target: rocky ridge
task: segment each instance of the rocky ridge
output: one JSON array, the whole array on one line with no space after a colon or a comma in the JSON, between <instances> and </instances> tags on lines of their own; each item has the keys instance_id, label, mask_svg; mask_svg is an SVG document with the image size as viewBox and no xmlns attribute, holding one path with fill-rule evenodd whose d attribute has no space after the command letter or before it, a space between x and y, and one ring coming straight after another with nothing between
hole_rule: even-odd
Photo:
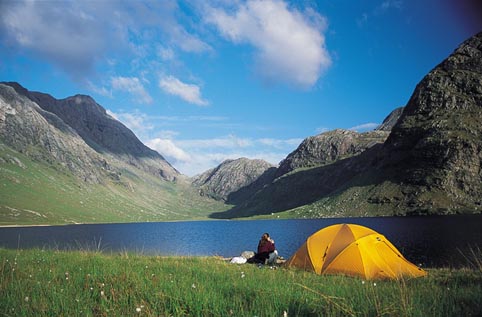
<instances>
[{"instance_id":1,"label":"rocky ridge","mask_svg":"<svg viewBox=\"0 0 482 317\"><path fill-rule=\"evenodd\" d=\"M382 144L388 137L391 130L398 120L403 110L403 106L394 110L386 117L381 125L376 130L360 133L352 130L338 129L322 133L318 135L306 138L298 147L296 150L291 153L281 162L279 167L274 177L279 177L292 171L301 168L309 168L328 164L357 155L372 147L377 144Z\"/></svg>"},{"instance_id":2,"label":"rocky ridge","mask_svg":"<svg viewBox=\"0 0 482 317\"><path fill-rule=\"evenodd\" d=\"M383 143L389 135L389 131L372 131L363 133L359 133L355 131L340 129L330 131L305 139L296 150L289 154L281 163L276 173L277 178L294 170L302 168L309 168L333 163L339 160L347 158L361 153L374 145Z\"/></svg>"},{"instance_id":3,"label":"rocky ridge","mask_svg":"<svg viewBox=\"0 0 482 317\"><path fill-rule=\"evenodd\" d=\"M236 192L242 188L249 186L257 180L268 170L274 167L274 166L264 160L254 159L241 158L234 160L227 160L223 162L218 166L192 178L192 183L199 188L200 193L216 199L226 201L231 193Z\"/></svg>"}]
</instances>

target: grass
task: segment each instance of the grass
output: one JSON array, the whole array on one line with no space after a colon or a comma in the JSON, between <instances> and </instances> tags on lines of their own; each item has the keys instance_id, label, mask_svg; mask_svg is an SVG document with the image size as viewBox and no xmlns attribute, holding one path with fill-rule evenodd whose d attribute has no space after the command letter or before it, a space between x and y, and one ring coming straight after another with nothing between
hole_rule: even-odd
<instances>
[{"instance_id":1,"label":"grass","mask_svg":"<svg viewBox=\"0 0 482 317\"><path fill-rule=\"evenodd\" d=\"M0 225L28 225L51 224L159 221L182 220L207 219L209 214L214 211L223 210L230 207L220 202L200 196L193 187L186 182L167 182L137 170L137 176L129 172L130 167L126 166L120 182L108 179L102 184L89 184L82 181L71 174L31 159L0 144Z\"/></svg>"},{"instance_id":2,"label":"grass","mask_svg":"<svg viewBox=\"0 0 482 317\"><path fill-rule=\"evenodd\" d=\"M22 250L12 250L0 249L0 315L7 316L232 316L480 316L482 312L482 272L480 268L462 269L430 269L428 277L416 279L395 281L364 281L360 279L342 276L320 276L307 272L281 268L277 269L261 268L251 265L234 265L216 258L188 257L158 257L128 254L105 254L90 251Z\"/></svg>"}]
</instances>

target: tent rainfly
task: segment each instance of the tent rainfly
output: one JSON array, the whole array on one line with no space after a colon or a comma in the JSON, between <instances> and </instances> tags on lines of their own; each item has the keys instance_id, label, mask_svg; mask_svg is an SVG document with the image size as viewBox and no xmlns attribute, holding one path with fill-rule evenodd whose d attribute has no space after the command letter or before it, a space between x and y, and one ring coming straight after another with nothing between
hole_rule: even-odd
<instances>
[{"instance_id":1,"label":"tent rainfly","mask_svg":"<svg viewBox=\"0 0 482 317\"><path fill-rule=\"evenodd\" d=\"M360 277L368 280L373 279L398 279L404 277L417 277L426 276L426 272L409 261L382 235L364 226L351 224L337 224L322 229L310 236L292 257L284 264L289 267L295 267L315 272L317 274L343 274Z\"/></svg>"}]
</instances>

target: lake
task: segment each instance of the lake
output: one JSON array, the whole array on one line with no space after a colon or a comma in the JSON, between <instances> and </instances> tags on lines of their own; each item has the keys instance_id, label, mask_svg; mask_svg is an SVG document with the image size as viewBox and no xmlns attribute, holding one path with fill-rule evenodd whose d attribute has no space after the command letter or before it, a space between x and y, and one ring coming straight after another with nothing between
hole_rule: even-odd
<instances>
[{"instance_id":1,"label":"lake","mask_svg":"<svg viewBox=\"0 0 482 317\"><path fill-rule=\"evenodd\" d=\"M246 250L255 250L260 236L268 231L274 240L281 256L288 258L302 245L307 237L322 228L336 223L351 223L366 226L382 234L395 245L406 258L416 264L429 267L452 266L456 267L467 263L466 257L471 257L471 250L482 250L482 215L460 215L454 216L349 218L323 219L212 221L163 222L153 223L104 224L93 224L37 227L0 227L0 246L13 249L38 248L50 248L72 250L100 250L104 252L134 252L149 255L160 255L205 256L219 255L225 257L235 256Z\"/></svg>"}]
</instances>

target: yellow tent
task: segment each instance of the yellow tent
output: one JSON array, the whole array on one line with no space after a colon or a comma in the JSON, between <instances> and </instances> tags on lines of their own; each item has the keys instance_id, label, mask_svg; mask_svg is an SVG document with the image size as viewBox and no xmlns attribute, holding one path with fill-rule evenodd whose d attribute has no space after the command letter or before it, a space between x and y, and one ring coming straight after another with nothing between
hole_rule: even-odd
<instances>
[{"instance_id":1,"label":"yellow tent","mask_svg":"<svg viewBox=\"0 0 482 317\"><path fill-rule=\"evenodd\" d=\"M375 279L386 278L397 279L403 276L412 277L426 276L426 272L404 258L402 254L382 235L367 227L351 224L337 224L322 229L310 236L298 250L285 264L289 267L297 267L320 274L336 274L340 273L353 276L357 276L367 279Z\"/></svg>"}]
</instances>

